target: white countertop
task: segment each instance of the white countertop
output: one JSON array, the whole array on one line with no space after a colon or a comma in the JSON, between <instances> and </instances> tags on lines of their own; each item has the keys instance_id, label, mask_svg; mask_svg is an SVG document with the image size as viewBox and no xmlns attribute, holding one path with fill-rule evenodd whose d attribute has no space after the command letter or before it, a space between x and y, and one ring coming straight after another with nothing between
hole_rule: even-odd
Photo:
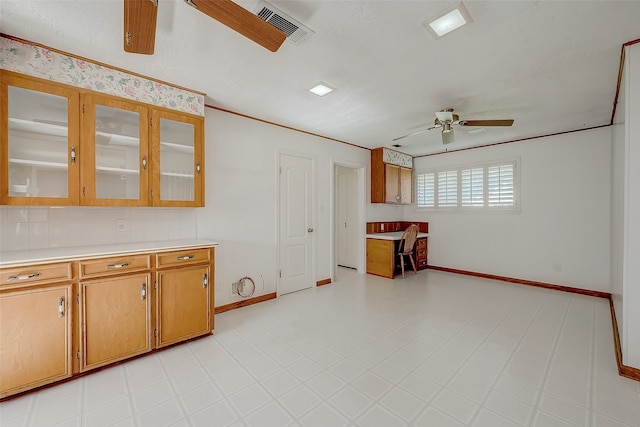
<instances>
[{"instance_id":1,"label":"white countertop","mask_svg":"<svg viewBox=\"0 0 640 427\"><path fill-rule=\"evenodd\" d=\"M34 264L64 260L83 259L117 255L123 253L139 253L172 250L183 248L206 247L216 246L219 243L205 239L182 239L180 240L173 240L146 242L122 243L103 245L84 246L53 248L13 251L0 251L0 267L15 266L19 266L27 264Z\"/></svg>"},{"instance_id":2,"label":"white countertop","mask_svg":"<svg viewBox=\"0 0 640 427\"><path fill-rule=\"evenodd\" d=\"M392 232L376 233L366 234L366 238L370 239L389 240L400 240L404 231L395 231L397 232ZM428 237L430 233L418 232L417 237L418 238Z\"/></svg>"}]
</instances>

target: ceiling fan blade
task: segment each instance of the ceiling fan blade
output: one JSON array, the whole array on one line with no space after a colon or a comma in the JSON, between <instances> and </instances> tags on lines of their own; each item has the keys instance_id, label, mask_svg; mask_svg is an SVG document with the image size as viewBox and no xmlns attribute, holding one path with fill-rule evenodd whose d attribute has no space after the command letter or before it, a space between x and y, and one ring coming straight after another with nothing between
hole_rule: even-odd
<instances>
[{"instance_id":1,"label":"ceiling fan blade","mask_svg":"<svg viewBox=\"0 0 640 427\"><path fill-rule=\"evenodd\" d=\"M392 140L392 142L406 138L412 136L431 130L437 128L442 127L440 126L442 125L438 124L428 128L417 131L403 136L398 137Z\"/></svg>"},{"instance_id":2,"label":"ceiling fan blade","mask_svg":"<svg viewBox=\"0 0 640 427\"><path fill-rule=\"evenodd\" d=\"M260 45L275 53L287 38L284 32L263 20L246 9L230 0L183 0L188 4L205 14L241 34Z\"/></svg>"},{"instance_id":3,"label":"ceiling fan blade","mask_svg":"<svg viewBox=\"0 0 640 427\"><path fill-rule=\"evenodd\" d=\"M461 126L512 126L514 120L510 119L505 119L503 120L460 120L458 124Z\"/></svg>"},{"instance_id":4,"label":"ceiling fan blade","mask_svg":"<svg viewBox=\"0 0 640 427\"><path fill-rule=\"evenodd\" d=\"M157 0L124 0L124 52L146 54L150 55L154 53L157 15Z\"/></svg>"}]
</instances>

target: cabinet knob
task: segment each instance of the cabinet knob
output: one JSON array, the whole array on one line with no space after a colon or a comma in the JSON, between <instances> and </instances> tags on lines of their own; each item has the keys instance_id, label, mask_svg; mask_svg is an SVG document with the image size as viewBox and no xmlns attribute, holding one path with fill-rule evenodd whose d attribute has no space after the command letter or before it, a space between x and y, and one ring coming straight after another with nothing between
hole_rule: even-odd
<instances>
[{"instance_id":1,"label":"cabinet knob","mask_svg":"<svg viewBox=\"0 0 640 427\"><path fill-rule=\"evenodd\" d=\"M314 230L311 226L307 231L310 233L312 233Z\"/></svg>"}]
</instances>

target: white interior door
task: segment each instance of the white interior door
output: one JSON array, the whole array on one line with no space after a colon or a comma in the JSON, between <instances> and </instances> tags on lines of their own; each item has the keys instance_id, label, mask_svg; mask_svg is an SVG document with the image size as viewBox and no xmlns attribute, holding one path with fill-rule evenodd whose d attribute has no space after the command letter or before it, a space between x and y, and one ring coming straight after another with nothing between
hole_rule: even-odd
<instances>
[{"instance_id":1,"label":"white interior door","mask_svg":"<svg viewBox=\"0 0 640 427\"><path fill-rule=\"evenodd\" d=\"M337 265L357 269L358 231L358 187L357 189L358 179L357 170L341 166L337 166L337 233Z\"/></svg>"},{"instance_id":2,"label":"white interior door","mask_svg":"<svg viewBox=\"0 0 640 427\"><path fill-rule=\"evenodd\" d=\"M280 158L279 203L279 242L280 277L277 294L281 295L315 286L313 275L313 214L312 210L313 190L312 182L313 176L312 160L310 158L281 154Z\"/></svg>"}]
</instances>

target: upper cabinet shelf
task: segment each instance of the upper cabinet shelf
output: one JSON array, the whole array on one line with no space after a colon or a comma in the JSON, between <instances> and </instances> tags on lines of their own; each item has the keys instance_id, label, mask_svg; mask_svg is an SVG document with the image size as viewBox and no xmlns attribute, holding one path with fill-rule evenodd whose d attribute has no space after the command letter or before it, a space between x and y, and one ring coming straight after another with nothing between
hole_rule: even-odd
<instances>
[{"instance_id":1,"label":"upper cabinet shelf","mask_svg":"<svg viewBox=\"0 0 640 427\"><path fill-rule=\"evenodd\" d=\"M1 69L0 132L0 204L23 205L150 206L204 206L204 147L204 118L60 84L7 71Z\"/></svg>"}]
</instances>

